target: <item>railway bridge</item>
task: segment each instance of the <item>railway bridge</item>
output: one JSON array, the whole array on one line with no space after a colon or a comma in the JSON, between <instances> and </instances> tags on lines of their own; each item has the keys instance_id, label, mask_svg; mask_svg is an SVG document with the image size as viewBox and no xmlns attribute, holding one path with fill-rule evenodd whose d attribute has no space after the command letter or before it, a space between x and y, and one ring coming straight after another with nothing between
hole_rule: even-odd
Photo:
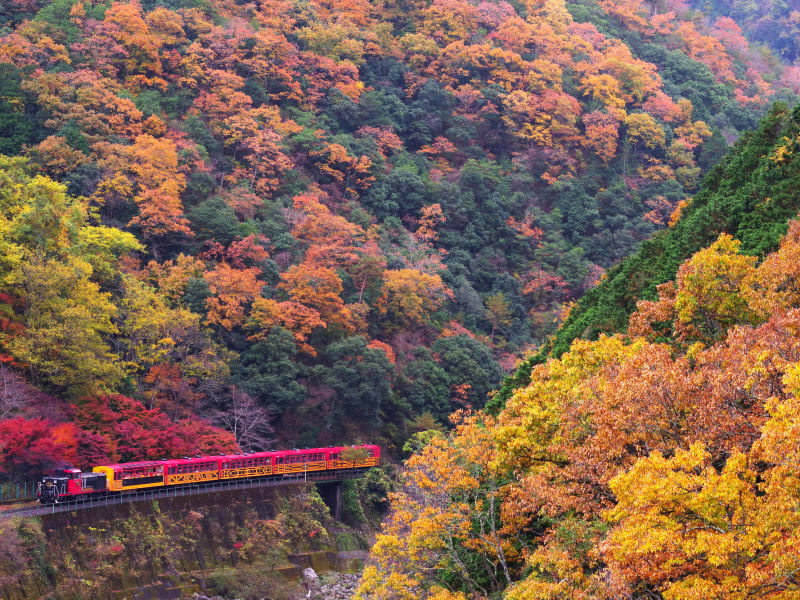
<instances>
[{"instance_id":1,"label":"railway bridge","mask_svg":"<svg viewBox=\"0 0 800 600\"><path fill-rule=\"evenodd\" d=\"M261 477L218 480L175 486L138 490L101 496L90 494L84 497L47 505L37 504L0 510L0 520L18 517L31 517L61 513L70 513L124 504L205 494L310 483L316 484L321 496L331 511L331 515L338 520L341 515L341 481L359 478L367 471L369 467L362 467L332 471L312 471L268 477Z\"/></svg>"}]
</instances>

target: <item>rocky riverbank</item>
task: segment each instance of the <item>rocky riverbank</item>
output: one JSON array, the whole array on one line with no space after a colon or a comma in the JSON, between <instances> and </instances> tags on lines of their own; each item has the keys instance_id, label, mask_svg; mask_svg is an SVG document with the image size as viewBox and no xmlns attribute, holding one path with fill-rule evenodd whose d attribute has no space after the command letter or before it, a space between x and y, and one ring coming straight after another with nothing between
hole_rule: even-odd
<instances>
[{"instance_id":1,"label":"rocky riverbank","mask_svg":"<svg viewBox=\"0 0 800 600\"><path fill-rule=\"evenodd\" d=\"M314 596L314 600L350 600L352 597L358 585L361 576L357 574L339 573L330 573L320 577L320 587Z\"/></svg>"},{"instance_id":2,"label":"rocky riverbank","mask_svg":"<svg viewBox=\"0 0 800 600\"><path fill-rule=\"evenodd\" d=\"M352 597L358 585L360 577L358 574L340 573L331 572L323 575L314 581L316 574L310 579L317 584L312 584L308 594L295 599L298 600L350 600ZM191 596L192 600L232 600L219 596L207 596L196 593Z\"/></svg>"}]
</instances>

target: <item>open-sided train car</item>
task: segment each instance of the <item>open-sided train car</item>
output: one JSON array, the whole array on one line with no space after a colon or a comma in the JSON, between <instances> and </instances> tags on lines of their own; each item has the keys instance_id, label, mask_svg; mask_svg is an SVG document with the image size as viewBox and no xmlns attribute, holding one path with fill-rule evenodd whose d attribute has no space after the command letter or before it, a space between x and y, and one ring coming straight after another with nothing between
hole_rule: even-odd
<instances>
[{"instance_id":1,"label":"open-sided train car","mask_svg":"<svg viewBox=\"0 0 800 600\"><path fill-rule=\"evenodd\" d=\"M82 473L77 469L63 469L43 479L39 487L39 498L42 503L58 502L91 494L102 493L124 493L128 491L175 485L195 485L217 480L262 477L287 477L306 472L369 467L379 465L380 449L377 445L362 445L355 447L363 450L360 456L348 460L345 452L354 448L347 446L305 449L299 449L231 455L145 461L96 466L91 473Z\"/></svg>"}]
</instances>

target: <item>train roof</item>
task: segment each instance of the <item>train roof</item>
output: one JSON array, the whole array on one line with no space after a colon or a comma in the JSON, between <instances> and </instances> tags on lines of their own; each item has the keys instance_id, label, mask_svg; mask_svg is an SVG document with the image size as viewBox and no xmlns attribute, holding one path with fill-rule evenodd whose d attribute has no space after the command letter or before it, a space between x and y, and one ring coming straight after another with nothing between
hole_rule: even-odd
<instances>
[{"instance_id":1,"label":"train roof","mask_svg":"<svg viewBox=\"0 0 800 600\"><path fill-rule=\"evenodd\" d=\"M297 449L278 450L247 453L220 455L215 455L191 457L122 463L107 465L97 465L115 469L134 468L143 467L198 463L205 462L212 460L230 460L242 458L295 455L308 453L335 452L354 447L375 448L379 447L368 443L355 446L343 446Z\"/></svg>"},{"instance_id":2,"label":"train roof","mask_svg":"<svg viewBox=\"0 0 800 600\"><path fill-rule=\"evenodd\" d=\"M121 463L106 465L96 465L99 466L106 467L114 469L125 468L134 468L156 466L162 466L168 461L164 460L157 460L155 461L141 461L135 462Z\"/></svg>"}]
</instances>

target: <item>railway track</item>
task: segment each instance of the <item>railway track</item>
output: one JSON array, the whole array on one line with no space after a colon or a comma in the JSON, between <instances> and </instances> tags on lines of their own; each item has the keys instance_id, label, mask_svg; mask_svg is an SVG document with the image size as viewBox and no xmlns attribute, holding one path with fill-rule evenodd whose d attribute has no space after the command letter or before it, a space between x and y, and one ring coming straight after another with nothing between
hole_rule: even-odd
<instances>
[{"instance_id":1,"label":"railway track","mask_svg":"<svg viewBox=\"0 0 800 600\"><path fill-rule=\"evenodd\" d=\"M120 493L89 495L85 498L54 504L30 506L0 511L0 520L18 517L30 517L130 503L216 492L278 486L310 482L333 482L360 477L369 467L363 468L343 469L332 472L319 471L263 477L225 480L171 486Z\"/></svg>"}]
</instances>

